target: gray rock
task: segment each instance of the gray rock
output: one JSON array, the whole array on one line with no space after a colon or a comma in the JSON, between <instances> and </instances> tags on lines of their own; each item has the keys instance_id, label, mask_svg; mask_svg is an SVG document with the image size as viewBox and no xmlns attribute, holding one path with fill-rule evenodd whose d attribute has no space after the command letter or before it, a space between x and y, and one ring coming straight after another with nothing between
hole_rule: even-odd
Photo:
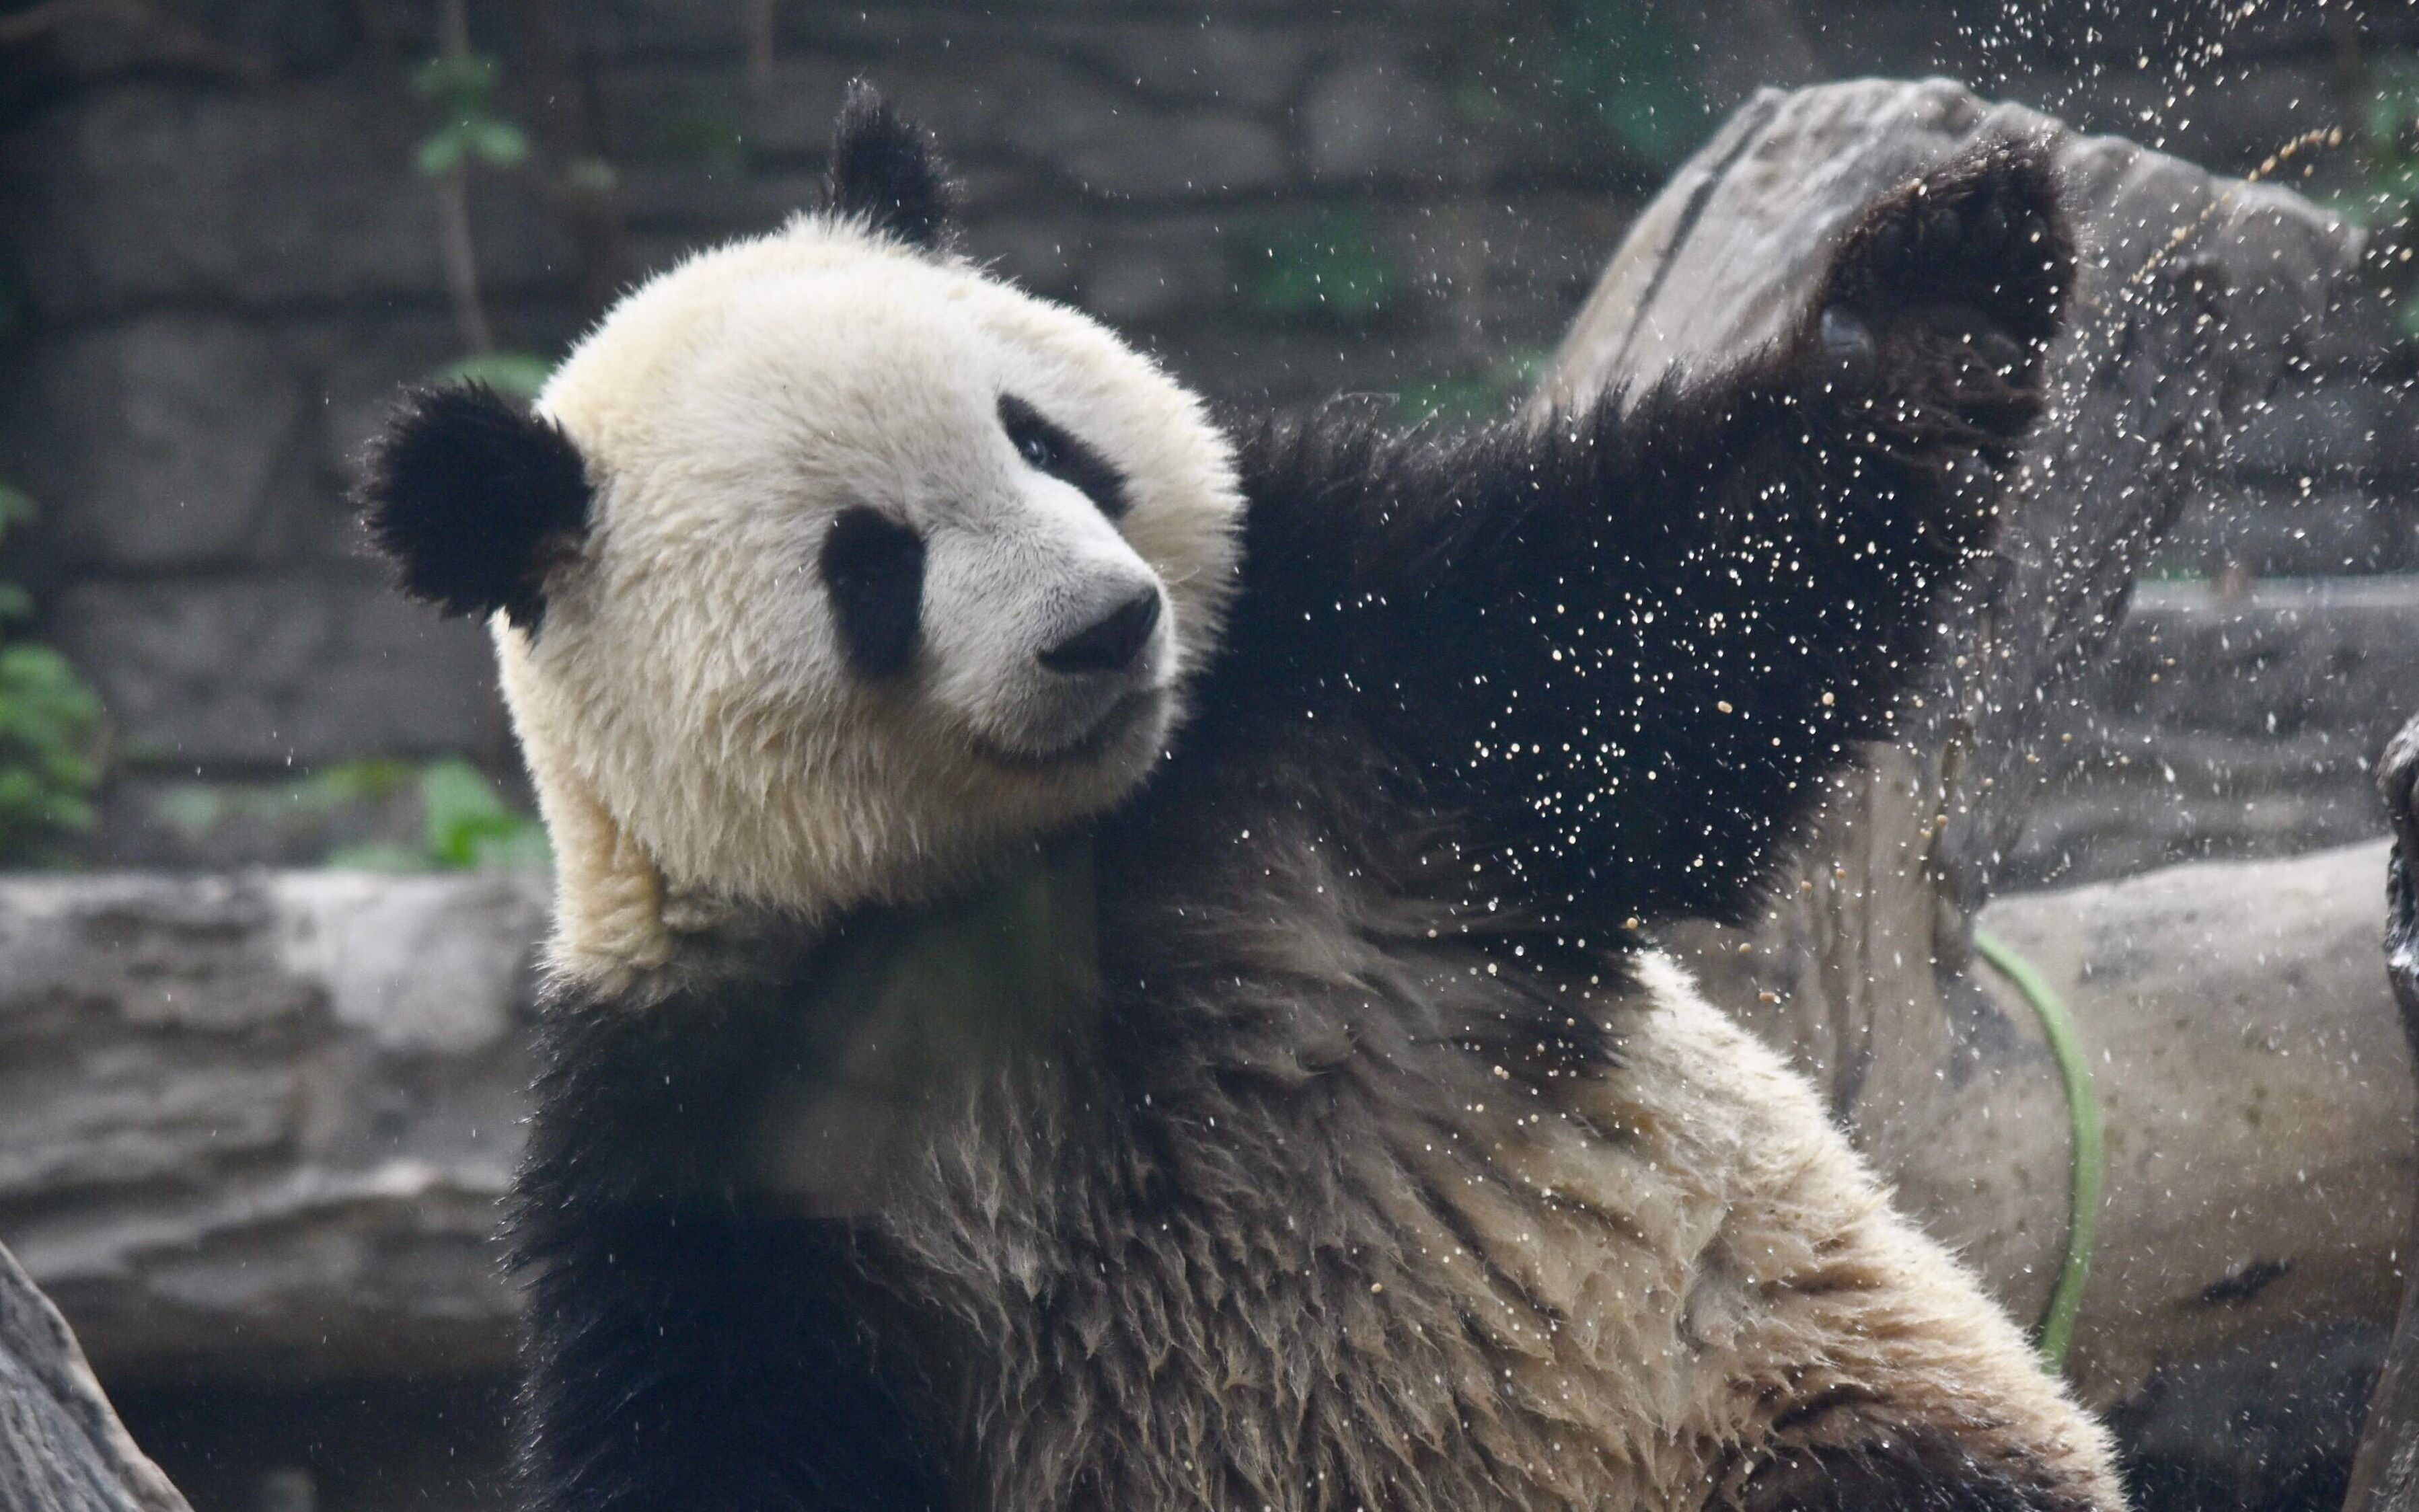
<instances>
[{"instance_id":1,"label":"gray rock","mask_svg":"<svg viewBox=\"0 0 2419 1512\"><path fill-rule=\"evenodd\" d=\"M316 479L306 444L305 384L280 346L254 324L213 315L161 315L89 329L20 356L23 371L5 423L15 481L45 504L48 544L69 567L146 570L290 560L308 539Z\"/></svg>"},{"instance_id":2,"label":"gray rock","mask_svg":"<svg viewBox=\"0 0 2419 1512\"><path fill-rule=\"evenodd\" d=\"M2197 858L2288 855L2383 834L2385 820L2368 773L2384 743L2419 703L2419 577L2262 582L2232 598L2203 583L2145 582L2105 657L2076 688L2076 717L2045 750L2049 777L2007 859L2009 882L2017 887L2103 879Z\"/></svg>"},{"instance_id":3,"label":"gray rock","mask_svg":"<svg viewBox=\"0 0 2419 1512\"><path fill-rule=\"evenodd\" d=\"M126 760L177 765L316 764L362 755L427 753L480 748L501 731L488 648L482 628L461 622L442 622L368 578L81 582L57 594L53 613L54 639L92 681L107 706Z\"/></svg>"},{"instance_id":4,"label":"gray rock","mask_svg":"<svg viewBox=\"0 0 2419 1512\"><path fill-rule=\"evenodd\" d=\"M544 916L544 876L514 873L404 877L321 872L184 880L137 874L0 880L0 1235L73 1320L99 1367L119 1383L176 1373L448 1374L506 1363L516 1301L497 1268L491 1235L519 1140L531 952Z\"/></svg>"},{"instance_id":5,"label":"gray rock","mask_svg":"<svg viewBox=\"0 0 2419 1512\"><path fill-rule=\"evenodd\" d=\"M2246 740L2326 734L2363 752L2354 759L2365 764L2419 702L2419 577L2261 582L2231 597L2204 583L2145 583L2137 590L2129 623L2092 674L2089 706L2115 721L2134 721L2171 733L2205 733Z\"/></svg>"},{"instance_id":6,"label":"gray rock","mask_svg":"<svg viewBox=\"0 0 2419 1512\"><path fill-rule=\"evenodd\" d=\"M2220 577L2233 572L2259 579L2346 576L2419 570L2419 497L2380 482L2317 475L2292 480L2240 478L2213 482L2189 503L2156 554L2159 566L2173 576Z\"/></svg>"}]
</instances>

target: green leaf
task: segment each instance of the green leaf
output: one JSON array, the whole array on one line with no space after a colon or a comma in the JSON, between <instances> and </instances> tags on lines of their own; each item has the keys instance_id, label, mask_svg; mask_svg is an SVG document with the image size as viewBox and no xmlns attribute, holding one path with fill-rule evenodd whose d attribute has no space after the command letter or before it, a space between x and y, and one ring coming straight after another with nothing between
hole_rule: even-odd
<instances>
[{"instance_id":1,"label":"green leaf","mask_svg":"<svg viewBox=\"0 0 2419 1512\"><path fill-rule=\"evenodd\" d=\"M321 769L294 788L293 799L304 807L321 811L351 803L376 803L416 782L418 773L410 764L396 759L373 757L343 762Z\"/></svg>"},{"instance_id":2,"label":"green leaf","mask_svg":"<svg viewBox=\"0 0 2419 1512\"><path fill-rule=\"evenodd\" d=\"M198 842L225 817L229 806L223 792L199 783L177 786L156 795L147 806L152 818L179 832L190 842Z\"/></svg>"},{"instance_id":3,"label":"green leaf","mask_svg":"<svg viewBox=\"0 0 2419 1512\"><path fill-rule=\"evenodd\" d=\"M467 761L452 758L430 764L423 772L420 780L426 853L439 865L465 869L474 863L476 838L507 827L515 816L489 780Z\"/></svg>"},{"instance_id":4,"label":"green leaf","mask_svg":"<svg viewBox=\"0 0 2419 1512\"><path fill-rule=\"evenodd\" d=\"M423 143L415 156L416 169L424 176L433 177L440 177L459 167L470 148L467 133L460 124L441 128Z\"/></svg>"},{"instance_id":5,"label":"green leaf","mask_svg":"<svg viewBox=\"0 0 2419 1512\"><path fill-rule=\"evenodd\" d=\"M463 130L471 151L482 162L500 167L516 167L530 157L531 146L528 136L517 125L499 117L490 116L464 121Z\"/></svg>"},{"instance_id":6,"label":"green leaf","mask_svg":"<svg viewBox=\"0 0 2419 1512\"><path fill-rule=\"evenodd\" d=\"M542 824L526 816L516 815L512 829L478 836L472 843L472 865L480 870L537 870L550 866L552 858L547 834Z\"/></svg>"},{"instance_id":7,"label":"green leaf","mask_svg":"<svg viewBox=\"0 0 2419 1512\"><path fill-rule=\"evenodd\" d=\"M472 53L439 55L421 65L413 73L413 89L424 98L440 105L454 107L455 113L466 113L466 107L483 103L492 95L501 77L501 67L493 57Z\"/></svg>"},{"instance_id":8,"label":"green leaf","mask_svg":"<svg viewBox=\"0 0 2419 1512\"><path fill-rule=\"evenodd\" d=\"M0 533L31 522L39 515L39 506L31 496L13 486L0 482Z\"/></svg>"},{"instance_id":9,"label":"green leaf","mask_svg":"<svg viewBox=\"0 0 2419 1512\"><path fill-rule=\"evenodd\" d=\"M524 401L536 399L553 370L551 363L536 354L519 351L496 351L470 355L447 365L437 374L439 381L479 382Z\"/></svg>"},{"instance_id":10,"label":"green leaf","mask_svg":"<svg viewBox=\"0 0 2419 1512\"><path fill-rule=\"evenodd\" d=\"M407 846L385 842L369 842L337 848L329 855L326 864L332 869L396 872L423 872L429 869L428 859L424 854Z\"/></svg>"},{"instance_id":11,"label":"green leaf","mask_svg":"<svg viewBox=\"0 0 2419 1512\"><path fill-rule=\"evenodd\" d=\"M745 134L738 127L708 109L690 109L672 117L665 127L665 145L675 154L717 166L738 169L746 165L748 151Z\"/></svg>"},{"instance_id":12,"label":"green leaf","mask_svg":"<svg viewBox=\"0 0 2419 1512\"><path fill-rule=\"evenodd\" d=\"M101 779L99 747L101 704L68 661L54 649L31 641L0 645L0 858L19 863L39 856L60 835L90 826L94 816L88 798Z\"/></svg>"},{"instance_id":13,"label":"green leaf","mask_svg":"<svg viewBox=\"0 0 2419 1512\"><path fill-rule=\"evenodd\" d=\"M619 174L610 162L599 157L589 156L576 159L565 167L563 177L564 186L578 193L599 196L613 193L619 186Z\"/></svg>"}]
</instances>

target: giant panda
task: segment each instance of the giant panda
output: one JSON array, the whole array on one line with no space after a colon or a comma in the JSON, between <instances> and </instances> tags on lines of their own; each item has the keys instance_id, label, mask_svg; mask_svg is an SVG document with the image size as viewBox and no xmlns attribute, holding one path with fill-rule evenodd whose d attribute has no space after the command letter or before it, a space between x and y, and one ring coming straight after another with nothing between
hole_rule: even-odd
<instances>
[{"instance_id":1,"label":"giant panda","mask_svg":"<svg viewBox=\"0 0 2419 1512\"><path fill-rule=\"evenodd\" d=\"M475 386L410 394L367 458L366 520L409 593L492 624L503 688L553 841L559 881L536 1100L509 1233L527 1287L524 1494L538 1512L859 1508L1026 1512L1937 1509L1948 1512L2116 1512L2108 1443L1957 1262L1901 1216L1800 1078L1712 1008L1648 941L1657 919L1741 914L1853 741L1882 730L1933 636L1942 590L1985 545L2012 443L2032 419L2070 260L2039 151L2003 142L1912 181L1839 235L1822 293L1770 350L1540 423L1402 430L1348 400L1287 418L1218 414L1086 316L1021 291L954 250L950 185L927 137L860 86L840 114L824 204L777 232L697 255L624 297L560 367L532 413Z\"/></svg>"}]
</instances>

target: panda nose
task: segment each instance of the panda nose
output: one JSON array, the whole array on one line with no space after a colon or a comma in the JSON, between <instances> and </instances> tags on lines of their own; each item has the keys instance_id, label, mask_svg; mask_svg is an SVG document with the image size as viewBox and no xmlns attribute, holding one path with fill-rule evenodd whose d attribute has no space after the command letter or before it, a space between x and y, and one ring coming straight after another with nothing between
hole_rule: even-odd
<instances>
[{"instance_id":1,"label":"panda nose","mask_svg":"<svg viewBox=\"0 0 2419 1512\"><path fill-rule=\"evenodd\" d=\"M1038 654L1040 662L1053 671L1069 674L1113 672L1126 669L1147 642L1162 612L1161 595L1156 586L1149 586L1124 601L1086 627Z\"/></svg>"}]
</instances>

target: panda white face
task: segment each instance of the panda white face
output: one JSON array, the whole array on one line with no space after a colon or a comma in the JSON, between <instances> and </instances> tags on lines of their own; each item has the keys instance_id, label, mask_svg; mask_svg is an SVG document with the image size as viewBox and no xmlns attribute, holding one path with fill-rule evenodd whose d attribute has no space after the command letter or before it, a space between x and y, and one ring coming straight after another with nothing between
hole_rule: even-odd
<instances>
[{"instance_id":1,"label":"panda white face","mask_svg":"<svg viewBox=\"0 0 2419 1512\"><path fill-rule=\"evenodd\" d=\"M813 217L778 235L696 257L624 300L560 369L539 404L576 447L593 497L579 539L544 570L542 612L494 617L504 687L566 866L585 825L658 870L670 888L820 913L860 901L924 895L1015 841L1112 806L1147 775L1172 733L1186 671L1214 647L1240 512L1226 446L1189 394L1096 324L951 260Z\"/></svg>"}]
</instances>

